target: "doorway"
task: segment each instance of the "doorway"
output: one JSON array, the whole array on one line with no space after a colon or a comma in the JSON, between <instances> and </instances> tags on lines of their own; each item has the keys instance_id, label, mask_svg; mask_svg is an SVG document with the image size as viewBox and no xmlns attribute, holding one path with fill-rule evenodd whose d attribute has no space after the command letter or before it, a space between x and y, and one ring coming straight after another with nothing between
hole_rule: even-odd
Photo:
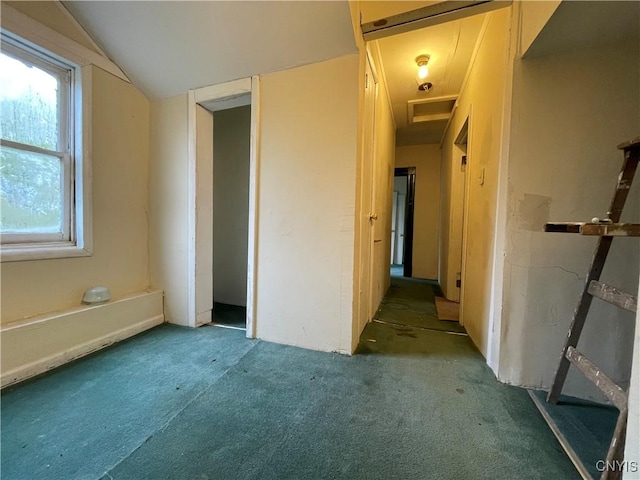
<instances>
[{"instance_id":1,"label":"doorway","mask_svg":"<svg viewBox=\"0 0 640 480\"><path fill-rule=\"evenodd\" d=\"M189 234L190 238L189 259L189 325L194 326L209 324L221 317L222 321L228 321L229 312L245 331L248 338L256 338L255 294L256 276L255 272L257 217L257 177L259 169L258 145L259 141L259 77L252 77L190 91L188 96L189 118L189 212ZM214 234L228 235L223 225L215 234L214 221L214 150L214 116L222 117L239 113L215 113L237 108L244 107L241 115L249 115L249 137L244 142L245 154L248 143L248 173L246 163L239 177L247 189L242 201L223 193L218 202L224 208L235 202L242 205L243 216L231 217L236 226L242 224L243 246L235 249L242 253L234 258L234 282L230 282L225 272L214 266ZM214 269L219 271L215 282L220 287L230 284L235 284L234 298L227 293L218 292L214 299ZM214 302L244 309L240 311L223 312L224 307L215 309ZM244 325L237 317L242 315L245 308ZM224 180L229 172L218 175ZM238 168L232 164L226 168ZM238 300L244 294L245 301ZM244 305L232 305L237 302ZM228 245L232 240L226 239Z\"/></svg>"},{"instance_id":2,"label":"doorway","mask_svg":"<svg viewBox=\"0 0 640 480\"><path fill-rule=\"evenodd\" d=\"M459 245L459 252L455 253L459 260L459 266L456 273L456 298L450 299L460 303L460 324L463 325L463 296L465 281L464 281L467 239L468 184L468 170L469 158L468 154L469 128L469 115L454 140L454 161L458 160L460 167L460 181L461 187L457 200L461 214L459 218L457 219L459 223L458 230L460 238Z\"/></svg>"},{"instance_id":3,"label":"doorway","mask_svg":"<svg viewBox=\"0 0 640 480\"><path fill-rule=\"evenodd\" d=\"M394 168L394 185L392 211L391 242L391 274L395 276L412 277L413 249L414 215L416 167Z\"/></svg>"},{"instance_id":4,"label":"doorway","mask_svg":"<svg viewBox=\"0 0 640 480\"><path fill-rule=\"evenodd\" d=\"M247 104L230 108L218 109L213 104L213 291L213 306L212 321L213 325L246 330L246 324L249 205L250 129L251 117L250 94L237 98L235 102Z\"/></svg>"}]
</instances>

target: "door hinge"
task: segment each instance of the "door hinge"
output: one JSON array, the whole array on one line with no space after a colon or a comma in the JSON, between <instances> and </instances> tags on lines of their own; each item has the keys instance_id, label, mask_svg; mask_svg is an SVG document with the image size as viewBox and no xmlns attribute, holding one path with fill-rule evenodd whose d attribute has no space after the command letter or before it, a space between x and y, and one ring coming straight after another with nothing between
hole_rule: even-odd
<instances>
[{"instance_id":1,"label":"door hinge","mask_svg":"<svg viewBox=\"0 0 640 480\"><path fill-rule=\"evenodd\" d=\"M467 161L467 156L465 155L464 154L461 158L461 171L463 171L463 173L466 169Z\"/></svg>"},{"instance_id":2,"label":"door hinge","mask_svg":"<svg viewBox=\"0 0 640 480\"><path fill-rule=\"evenodd\" d=\"M461 278L461 272L457 272L456 277L456 286L457 288L461 288L461 283L462 285Z\"/></svg>"}]
</instances>

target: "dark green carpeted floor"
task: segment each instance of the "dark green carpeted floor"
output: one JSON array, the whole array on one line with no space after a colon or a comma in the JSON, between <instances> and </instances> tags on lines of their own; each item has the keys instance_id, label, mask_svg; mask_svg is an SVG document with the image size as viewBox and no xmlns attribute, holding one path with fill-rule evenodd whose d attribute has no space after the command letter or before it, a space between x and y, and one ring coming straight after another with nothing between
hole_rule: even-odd
<instances>
[{"instance_id":1,"label":"dark green carpeted floor","mask_svg":"<svg viewBox=\"0 0 640 480\"><path fill-rule=\"evenodd\" d=\"M443 295L437 281L408 278L396 275L392 266L391 286L373 319L390 324L417 327L427 329L447 331L458 333L465 333L464 329L458 322L440 321L437 315L434 299L436 295Z\"/></svg>"},{"instance_id":2,"label":"dark green carpeted floor","mask_svg":"<svg viewBox=\"0 0 640 480\"><path fill-rule=\"evenodd\" d=\"M230 326L238 328L246 328L246 307L225 304L216 302L214 304L214 308L212 317L213 323L217 325Z\"/></svg>"},{"instance_id":3,"label":"dark green carpeted floor","mask_svg":"<svg viewBox=\"0 0 640 480\"><path fill-rule=\"evenodd\" d=\"M599 404L572 397L562 395L557 405L546 402L547 391L529 391L532 397L537 401L539 407L551 421L574 452L577 459L593 479L600 478L602 472L598 468L599 462L606 459L609 446L613 435L619 412L615 407Z\"/></svg>"},{"instance_id":4,"label":"dark green carpeted floor","mask_svg":"<svg viewBox=\"0 0 640 480\"><path fill-rule=\"evenodd\" d=\"M504 479L571 479L580 478L524 390L498 383L467 337L408 325L373 323L365 328L358 354L352 357L311 351L246 339L242 331L214 328L189 329L165 325L27 383L6 390L2 397L2 478L6 480L125 479Z\"/></svg>"}]
</instances>

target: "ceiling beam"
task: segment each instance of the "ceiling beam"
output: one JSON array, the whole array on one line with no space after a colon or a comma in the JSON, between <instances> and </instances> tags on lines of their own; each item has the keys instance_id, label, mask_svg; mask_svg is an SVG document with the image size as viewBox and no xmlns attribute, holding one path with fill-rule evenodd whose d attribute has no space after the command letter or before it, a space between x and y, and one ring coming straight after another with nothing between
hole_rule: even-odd
<instances>
[{"instance_id":1,"label":"ceiling beam","mask_svg":"<svg viewBox=\"0 0 640 480\"><path fill-rule=\"evenodd\" d=\"M468 1L448 0L439 3L362 24L361 27L364 40L369 41L428 27L456 20L510 6L512 2L511 0L488 0Z\"/></svg>"}]
</instances>

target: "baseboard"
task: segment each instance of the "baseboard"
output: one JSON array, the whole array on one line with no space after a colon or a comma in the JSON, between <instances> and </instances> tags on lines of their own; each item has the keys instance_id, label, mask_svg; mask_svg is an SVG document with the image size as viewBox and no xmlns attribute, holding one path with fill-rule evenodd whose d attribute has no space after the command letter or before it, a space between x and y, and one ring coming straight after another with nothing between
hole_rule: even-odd
<instances>
[{"instance_id":1,"label":"baseboard","mask_svg":"<svg viewBox=\"0 0 640 480\"><path fill-rule=\"evenodd\" d=\"M0 329L1 357L1 369L0 386L5 387L42 373L149 329L164 322L163 303L163 294L160 290L136 294L96 306L82 306L67 311L44 315L8 324Z\"/></svg>"}]
</instances>

